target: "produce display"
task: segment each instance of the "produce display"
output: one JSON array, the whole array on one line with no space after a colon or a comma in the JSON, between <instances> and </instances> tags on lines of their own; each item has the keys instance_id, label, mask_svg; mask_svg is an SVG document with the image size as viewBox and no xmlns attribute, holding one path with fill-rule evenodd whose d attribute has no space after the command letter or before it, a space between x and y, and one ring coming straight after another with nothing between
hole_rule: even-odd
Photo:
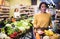
<instances>
[{"instance_id":1,"label":"produce display","mask_svg":"<svg viewBox=\"0 0 60 39\"><path fill-rule=\"evenodd\" d=\"M28 19L22 19L18 21L12 22L11 23L7 23L7 22L6 23L4 22L5 26L1 30L2 33L0 33L1 34L0 37L1 37L3 38L6 39L7 37L8 39L17 37L18 35L21 35L27 32L27 31L29 31L29 30L31 26L34 26L32 24L33 17L30 17ZM59 35L55 33L50 29L42 31L39 29L38 32L36 33L36 37L37 39L41 39L41 37L40 36L42 36L44 34L43 38L42 39L58 39L59 38ZM3 35L4 35L4 36ZM2 36L3 36L3 37Z\"/></svg>"},{"instance_id":2,"label":"produce display","mask_svg":"<svg viewBox=\"0 0 60 39\"><path fill-rule=\"evenodd\" d=\"M42 31L44 32L43 34L41 30L39 30L36 34L36 39L60 39L59 37L60 35L56 33L55 33L50 29Z\"/></svg>"},{"instance_id":3,"label":"produce display","mask_svg":"<svg viewBox=\"0 0 60 39\"><path fill-rule=\"evenodd\" d=\"M4 33L11 38L14 38L20 34L20 35L24 33L26 33L27 29L28 31L32 25L31 22L32 18L27 18L29 19L25 19L23 20L17 21L10 23L6 23L5 27L2 28L1 31L2 32Z\"/></svg>"}]
</instances>

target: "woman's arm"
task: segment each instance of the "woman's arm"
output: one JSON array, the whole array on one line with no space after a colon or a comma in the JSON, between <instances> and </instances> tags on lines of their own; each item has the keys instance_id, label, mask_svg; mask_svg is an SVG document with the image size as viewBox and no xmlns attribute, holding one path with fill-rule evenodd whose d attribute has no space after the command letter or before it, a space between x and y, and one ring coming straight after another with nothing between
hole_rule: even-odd
<instances>
[{"instance_id":1,"label":"woman's arm","mask_svg":"<svg viewBox=\"0 0 60 39\"><path fill-rule=\"evenodd\" d=\"M37 15L34 16L33 24L34 28L38 28L40 26L37 26Z\"/></svg>"}]
</instances>

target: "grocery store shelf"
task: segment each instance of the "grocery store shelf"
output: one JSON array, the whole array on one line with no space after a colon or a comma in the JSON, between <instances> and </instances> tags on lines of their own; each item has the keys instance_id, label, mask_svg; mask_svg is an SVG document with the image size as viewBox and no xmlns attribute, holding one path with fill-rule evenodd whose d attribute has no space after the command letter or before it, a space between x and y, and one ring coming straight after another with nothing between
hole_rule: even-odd
<instances>
[{"instance_id":1,"label":"grocery store shelf","mask_svg":"<svg viewBox=\"0 0 60 39\"><path fill-rule=\"evenodd\" d=\"M8 6L3 6L0 8L5 9L10 9L10 7Z\"/></svg>"},{"instance_id":2,"label":"grocery store shelf","mask_svg":"<svg viewBox=\"0 0 60 39\"><path fill-rule=\"evenodd\" d=\"M9 13L0 13L2 15L9 15Z\"/></svg>"},{"instance_id":3,"label":"grocery store shelf","mask_svg":"<svg viewBox=\"0 0 60 39\"><path fill-rule=\"evenodd\" d=\"M26 15L31 16L33 13L34 15L34 7L30 6L20 6L20 10L21 14L28 14ZM24 13L24 11L25 11L25 12Z\"/></svg>"},{"instance_id":4,"label":"grocery store shelf","mask_svg":"<svg viewBox=\"0 0 60 39\"><path fill-rule=\"evenodd\" d=\"M7 10L2 10L4 11L0 11L1 12L10 12Z\"/></svg>"},{"instance_id":5,"label":"grocery store shelf","mask_svg":"<svg viewBox=\"0 0 60 39\"><path fill-rule=\"evenodd\" d=\"M35 10L33 9L19 9L22 10Z\"/></svg>"},{"instance_id":6,"label":"grocery store shelf","mask_svg":"<svg viewBox=\"0 0 60 39\"><path fill-rule=\"evenodd\" d=\"M0 18L8 18L8 16L0 16Z\"/></svg>"},{"instance_id":7,"label":"grocery store shelf","mask_svg":"<svg viewBox=\"0 0 60 39\"><path fill-rule=\"evenodd\" d=\"M29 14L27 13L19 13L22 14Z\"/></svg>"},{"instance_id":8,"label":"grocery store shelf","mask_svg":"<svg viewBox=\"0 0 60 39\"><path fill-rule=\"evenodd\" d=\"M8 18L9 18L9 13L10 7L8 6L1 6L0 13L0 17L1 19Z\"/></svg>"}]
</instances>

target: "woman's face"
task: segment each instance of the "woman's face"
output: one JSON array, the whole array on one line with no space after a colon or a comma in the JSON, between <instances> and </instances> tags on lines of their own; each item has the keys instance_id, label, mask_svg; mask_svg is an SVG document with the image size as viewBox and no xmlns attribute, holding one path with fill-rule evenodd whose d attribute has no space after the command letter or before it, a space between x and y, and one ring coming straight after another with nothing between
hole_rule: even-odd
<instances>
[{"instance_id":1,"label":"woman's face","mask_svg":"<svg viewBox=\"0 0 60 39\"><path fill-rule=\"evenodd\" d=\"M45 4L42 4L41 6L41 10L42 12L46 12L46 8L47 8Z\"/></svg>"}]
</instances>

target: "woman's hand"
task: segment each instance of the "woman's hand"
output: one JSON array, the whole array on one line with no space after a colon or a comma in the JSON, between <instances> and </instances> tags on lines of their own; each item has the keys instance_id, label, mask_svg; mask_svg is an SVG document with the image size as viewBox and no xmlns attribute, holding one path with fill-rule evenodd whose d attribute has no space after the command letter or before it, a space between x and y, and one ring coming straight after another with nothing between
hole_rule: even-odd
<instances>
[{"instance_id":1,"label":"woman's hand","mask_svg":"<svg viewBox=\"0 0 60 39\"><path fill-rule=\"evenodd\" d=\"M45 32L40 29L36 31L40 34L43 34Z\"/></svg>"},{"instance_id":2,"label":"woman's hand","mask_svg":"<svg viewBox=\"0 0 60 39\"><path fill-rule=\"evenodd\" d=\"M34 26L35 29L39 28L39 26Z\"/></svg>"},{"instance_id":3,"label":"woman's hand","mask_svg":"<svg viewBox=\"0 0 60 39\"><path fill-rule=\"evenodd\" d=\"M38 30L34 29L34 33L38 32L36 31Z\"/></svg>"}]
</instances>

